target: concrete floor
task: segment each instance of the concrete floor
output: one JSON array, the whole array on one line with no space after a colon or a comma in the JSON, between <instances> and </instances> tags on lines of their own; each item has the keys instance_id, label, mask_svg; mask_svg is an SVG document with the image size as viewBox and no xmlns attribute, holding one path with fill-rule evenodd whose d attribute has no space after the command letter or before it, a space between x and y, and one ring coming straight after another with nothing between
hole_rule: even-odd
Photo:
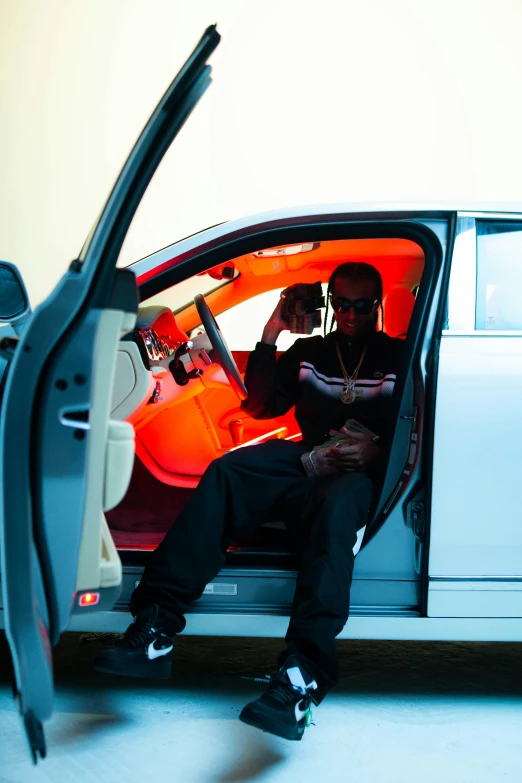
<instances>
[{"instance_id":1,"label":"concrete floor","mask_svg":"<svg viewBox=\"0 0 522 783\"><path fill-rule=\"evenodd\" d=\"M289 743L241 724L237 718L243 704L258 694L263 686L244 677L262 676L272 668L281 640L180 637L177 641L175 672L171 681L157 684L98 675L90 670L91 660L106 637L65 634L56 651L56 712L46 726L48 757L35 768L29 760L19 718L11 699L6 640L0 637L0 783L41 782L115 783L136 781L170 783L310 782L405 783L492 783L522 780L522 645L512 644L464 644L397 642L339 642L339 652L344 675L340 685L314 713L315 726L309 727L302 742Z\"/></svg>"}]
</instances>

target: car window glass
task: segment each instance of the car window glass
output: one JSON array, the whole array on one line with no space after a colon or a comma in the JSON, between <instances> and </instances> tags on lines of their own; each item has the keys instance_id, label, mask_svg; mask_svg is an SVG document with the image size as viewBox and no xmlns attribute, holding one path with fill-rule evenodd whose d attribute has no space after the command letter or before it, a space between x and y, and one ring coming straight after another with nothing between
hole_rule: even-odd
<instances>
[{"instance_id":1,"label":"car window glass","mask_svg":"<svg viewBox=\"0 0 522 783\"><path fill-rule=\"evenodd\" d=\"M477 295L475 329L480 330L522 330L522 224L513 222L477 221Z\"/></svg>"},{"instance_id":2,"label":"car window glass","mask_svg":"<svg viewBox=\"0 0 522 783\"><path fill-rule=\"evenodd\" d=\"M278 302L283 288L278 288L255 296L236 305L216 316L216 320L226 339L229 347L233 351L252 351L256 344L261 338L264 327ZM295 341L304 335L294 334L284 330L280 335L277 341L277 350L286 351ZM323 326L313 331L313 335L323 334ZM323 291L326 296L326 284L323 284Z\"/></svg>"}]
</instances>

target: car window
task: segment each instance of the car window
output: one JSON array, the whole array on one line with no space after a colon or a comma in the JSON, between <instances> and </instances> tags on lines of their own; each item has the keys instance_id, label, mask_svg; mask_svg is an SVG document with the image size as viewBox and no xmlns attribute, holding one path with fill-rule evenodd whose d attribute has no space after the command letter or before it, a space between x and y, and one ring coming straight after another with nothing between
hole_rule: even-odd
<instances>
[{"instance_id":1,"label":"car window","mask_svg":"<svg viewBox=\"0 0 522 783\"><path fill-rule=\"evenodd\" d=\"M224 336L231 351L252 351L256 344L261 338L264 326L278 303L283 288L278 288L255 296L236 305L216 316L218 324ZM277 341L277 349L283 351L288 349L298 339L304 336L283 331ZM323 327L313 330L313 335L319 335L323 333ZM326 297L327 285L323 283L323 292Z\"/></svg>"},{"instance_id":2,"label":"car window","mask_svg":"<svg viewBox=\"0 0 522 783\"><path fill-rule=\"evenodd\" d=\"M477 220L477 294L475 324L476 330L522 330L522 224L517 222L483 221Z\"/></svg>"}]
</instances>

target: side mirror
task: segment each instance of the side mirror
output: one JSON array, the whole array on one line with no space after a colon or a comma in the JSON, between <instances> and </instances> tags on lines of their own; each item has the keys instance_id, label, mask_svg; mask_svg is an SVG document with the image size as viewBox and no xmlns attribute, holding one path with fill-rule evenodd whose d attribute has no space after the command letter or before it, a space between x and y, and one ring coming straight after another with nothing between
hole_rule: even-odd
<instances>
[{"instance_id":1,"label":"side mirror","mask_svg":"<svg viewBox=\"0 0 522 783\"><path fill-rule=\"evenodd\" d=\"M20 336L23 330L24 325L31 315L31 309L28 294L23 279L19 270L14 264L4 261L0 261L0 322L7 322L12 326L16 334Z\"/></svg>"}]
</instances>

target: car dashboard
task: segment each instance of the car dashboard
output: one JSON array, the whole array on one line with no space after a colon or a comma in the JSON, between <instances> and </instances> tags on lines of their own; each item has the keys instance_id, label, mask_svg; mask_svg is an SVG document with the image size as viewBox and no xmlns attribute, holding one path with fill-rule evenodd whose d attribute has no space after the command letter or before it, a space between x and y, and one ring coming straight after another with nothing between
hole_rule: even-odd
<instances>
[{"instance_id":1,"label":"car dashboard","mask_svg":"<svg viewBox=\"0 0 522 783\"><path fill-rule=\"evenodd\" d=\"M143 360L144 366L148 369L174 355L177 348L188 340L188 336L178 326L173 312L168 307L156 306L149 306L139 308L135 329L126 339L132 339L137 345Z\"/></svg>"},{"instance_id":2,"label":"car dashboard","mask_svg":"<svg viewBox=\"0 0 522 783\"><path fill-rule=\"evenodd\" d=\"M134 330L123 337L118 350L111 413L113 418L127 420L139 429L165 408L179 404L199 394L210 386L229 386L228 381L220 365L212 360L212 347L206 334L200 334L187 345L189 337L178 325L174 314L169 308L161 306L147 306L139 309Z\"/></svg>"},{"instance_id":3,"label":"car dashboard","mask_svg":"<svg viewBox=\"0 0 522 783\"><path fill-rule=\"evenodd\" d=\"M159 336L152 326L142 329L136 330L136 337L142 341L144 350L150 362L159 361L168 357L174 353L174 348L169 345L166 340Z\"/></svg>"}]
</instances>

